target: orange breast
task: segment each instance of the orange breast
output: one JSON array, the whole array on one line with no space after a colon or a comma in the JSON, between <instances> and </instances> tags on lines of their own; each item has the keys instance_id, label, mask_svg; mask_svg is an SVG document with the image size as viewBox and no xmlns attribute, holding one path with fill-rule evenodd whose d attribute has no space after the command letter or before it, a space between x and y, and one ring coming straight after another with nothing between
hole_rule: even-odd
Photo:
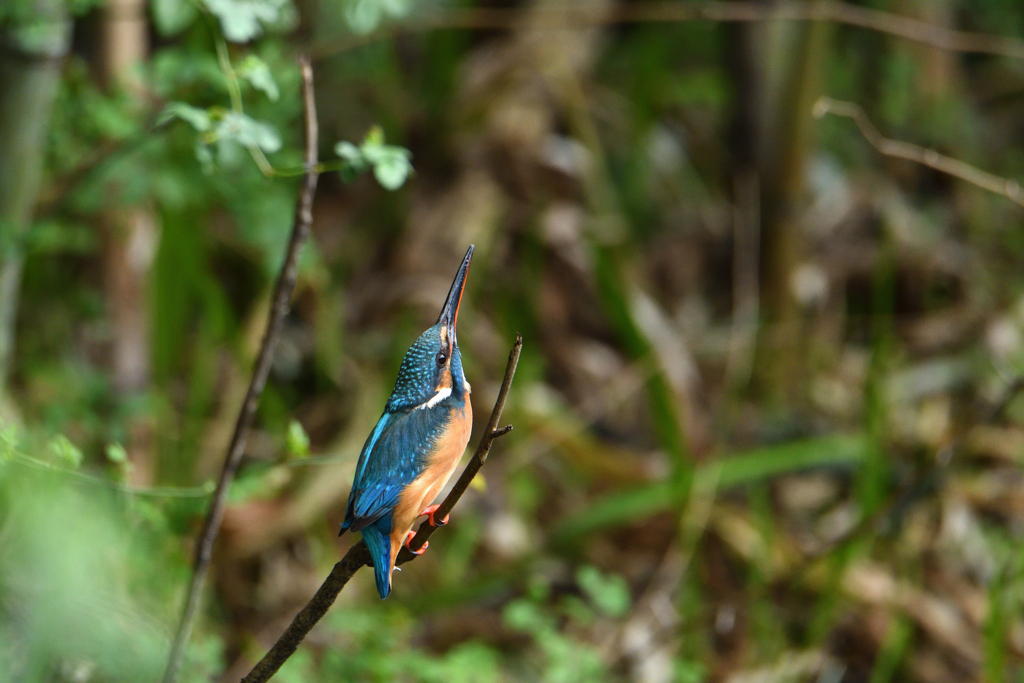
<instances>
[{"instance_id":1,"label":"orange breast","mask_svg":"<svg viewBox=\"0 0 1024 683\"><path fill-rule=\"evenodd\" d=\"M404 489L394 510L391 539L391 567L415 520L424 509L436 498L452 475L466 449L471 434L472 422L472 409L468 397L463 409L453 411L448 427L439 441L424 472Z\"/></svg>"}]
</instances>

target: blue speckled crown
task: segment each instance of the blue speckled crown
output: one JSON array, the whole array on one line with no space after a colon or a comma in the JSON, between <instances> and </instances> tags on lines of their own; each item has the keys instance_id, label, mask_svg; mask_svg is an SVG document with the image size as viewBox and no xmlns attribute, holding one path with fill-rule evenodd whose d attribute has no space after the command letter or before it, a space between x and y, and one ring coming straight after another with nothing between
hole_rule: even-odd
<instances>
[{"instance_id":1,"label":"blue speckled crown","mask_svg":"<svg viewBox=\"0 0 1024 683\"><path fill-rule=\"evenodd\" d=\"M438 352L442 350L441 331L442 325L436 324L424 332L412 345L402 360L395 385L386 407L390 411L414 408L430 400L435 394L441 379L443 369L435 361ZM456 344L449 366L451 370L453 383L452 396L462 400L464 392L464 378L460 353Z\"/></svg>"}]
</instances>

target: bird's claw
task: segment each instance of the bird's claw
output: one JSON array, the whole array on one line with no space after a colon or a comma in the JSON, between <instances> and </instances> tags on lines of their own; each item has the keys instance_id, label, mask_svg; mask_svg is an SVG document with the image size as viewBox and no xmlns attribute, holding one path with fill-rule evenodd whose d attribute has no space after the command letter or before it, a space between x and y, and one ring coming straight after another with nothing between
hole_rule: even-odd
<instances>
[{"instance_id":1,"label":"bird's claw","mask_svg":"<svg viewBox=\"0 0 1024 683\"><path fill-rule=\"evenodd\" d=\"M423 554L429 546L429 541L426 541L423 545L419 550L414 550L410 547L410 543L415 536L417 532L410 531L403 545L407 549L414 555L418 556Z\"/></svg>"},{"instance_id":2,"label":"bird's claw","mask_svg":"<svg viewBox=\"0 0 1024 683\"><path fill-rule=\"evenodd\" d=\"M439 507L439 505L435 504L428 507L421 512L420 516L427 515L430 525L436 528L447 524L449 520L449 515L446 515L439 523L435 518L435 514Z\"/></svg>"}]
</instances>

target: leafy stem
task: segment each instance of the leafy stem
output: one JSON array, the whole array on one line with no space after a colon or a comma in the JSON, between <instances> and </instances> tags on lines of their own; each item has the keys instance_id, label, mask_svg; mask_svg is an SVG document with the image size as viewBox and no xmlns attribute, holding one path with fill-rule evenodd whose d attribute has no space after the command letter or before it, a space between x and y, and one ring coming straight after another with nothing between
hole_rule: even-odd
<instances>
[{"instance_id":1,"label":"leafy stem","mask_svg":"<svg viewBox=\"0 0 1024 683\"><path fill-rule=\"evenodd\" d=\"M219 66L225 77L232 110L240 116L244 116L244 111L238 74L231 61L227 43L222 34L211 26ZM259 146L251 143L246 144L246 148L263 175L267 177L274 177L280 175L273 167ZM301 170L294 175L301 175L305 170Z\"/></svg>"}]
</instances>

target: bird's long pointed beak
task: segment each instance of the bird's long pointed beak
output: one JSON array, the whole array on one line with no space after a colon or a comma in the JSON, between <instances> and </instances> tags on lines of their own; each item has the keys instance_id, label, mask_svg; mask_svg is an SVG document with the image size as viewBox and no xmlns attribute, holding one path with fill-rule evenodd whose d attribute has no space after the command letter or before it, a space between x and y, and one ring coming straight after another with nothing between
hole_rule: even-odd
<instances>
[{"instance_id":1,"label":"bird's long pointed beak","mask_svg":"<svg viewBox=\"0 0 1024 683\"><path fill-rule=\"evenodd\" d=\"M456 340L456 326L459 309L470 265L474 251L476 245L470 245L456 275L436 324L444 324L448 331L448 337L454 347Z\"/></svg>"}]
</instances>

